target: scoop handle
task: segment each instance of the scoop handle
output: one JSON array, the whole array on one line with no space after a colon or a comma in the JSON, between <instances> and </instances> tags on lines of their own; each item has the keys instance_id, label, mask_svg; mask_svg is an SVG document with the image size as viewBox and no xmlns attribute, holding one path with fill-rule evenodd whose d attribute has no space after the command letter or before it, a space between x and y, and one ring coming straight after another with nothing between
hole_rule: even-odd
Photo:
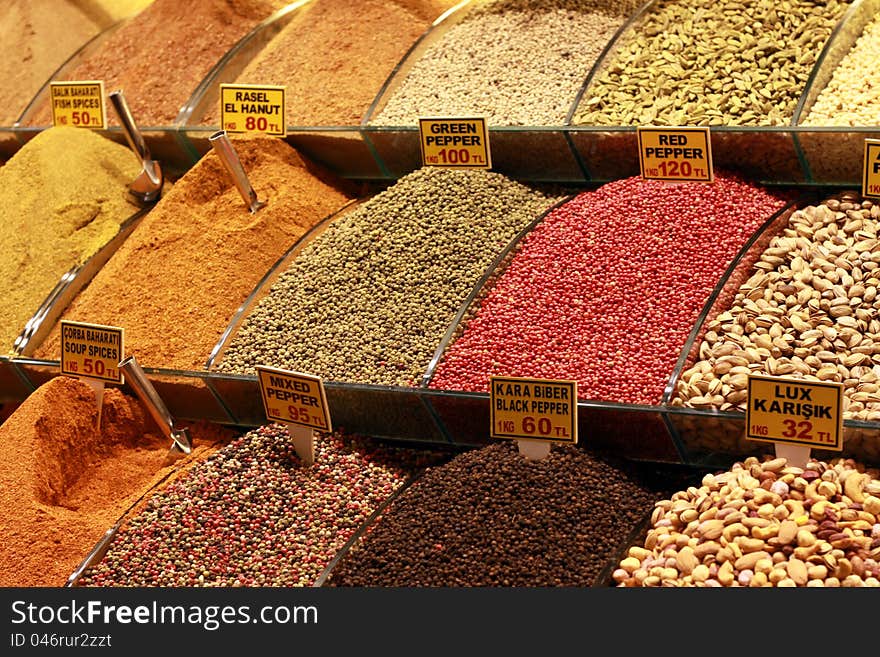
<instances>
[{"instance_id":1,"label":"scoop handle","mask_svg":"<svg viewBox=\"0 0 880 657\"><path fill-rule=\"evenodd\" d=\"M146 163L152 159L149 150L143 137L136 125L127 103L121 90L110 91L109 97L110 101L120 120L127 141L130 147L140 159L142 163Z\"/></svg>"}]
</instances>

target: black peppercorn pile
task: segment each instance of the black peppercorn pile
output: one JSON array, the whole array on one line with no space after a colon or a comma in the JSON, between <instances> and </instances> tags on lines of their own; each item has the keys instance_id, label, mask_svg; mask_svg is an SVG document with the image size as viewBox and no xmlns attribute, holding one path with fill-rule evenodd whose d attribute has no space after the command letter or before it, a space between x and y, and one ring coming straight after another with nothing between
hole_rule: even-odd
<instances>
[{"instance_id":1,"label":"black peppercorn pile","mask_svg":"<svg viewBox=\"0 0 880 657\"><path fill-rule=\"evenodd\" d=\"M365 519L397 489L413 471L440 458L436 453L380 446L363 438L331 434L317 439L314 465L303 468L285 428L271 424L248 433L159 492L117 534L102 561L85 572L78 584L88 586L310 586Z\"/></svg>"},{"instance_id":2,"label":"black peppercorn pile","mask_svg":"<svg viewBox=\"0 0 880 657\"><path fill-rule=\"evenodd\" d=\"M430 469L397 500L365 537L335 568L327 582L331 586L591 586L634 528L674 478L662 484L647 483L632 472L570 445L557 445L543 461L528 461L518 453L515 442L504 442L460 455L444 465Z\"/></svg>"}]
</instances>

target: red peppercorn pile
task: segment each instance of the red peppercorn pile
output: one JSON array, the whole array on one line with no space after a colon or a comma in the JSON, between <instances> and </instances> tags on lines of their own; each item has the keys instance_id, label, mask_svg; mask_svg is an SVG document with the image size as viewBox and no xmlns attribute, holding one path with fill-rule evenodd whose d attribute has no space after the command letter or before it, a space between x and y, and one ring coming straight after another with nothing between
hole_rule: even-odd
<instances>
[{"instance_id":1,"label":"red peppercorn pile","mask_svg":"<svg viewBox=\"0 0 880 657\"><path fill-rule=\"evenodd\" d=\"M635 177L616 181L583 193L552 212L525 239L494 287L489 290L459 339L448 348L429 386L433 388L486 392L491 375L521 376L577 380L580 398L640 404L658 404L680 352L711 291L742 245L768 217L785 205L787 199L732 176L717 175L714 184L694 183L672 184Z\"/></svg>"},{"instance_id":2,"label":"red peppercorn pile","mask_svg":"<svg viewBox=\"0 0 880 657\"><path fill-rule=\"evenodd\" d=\"M117 534L102 561L85 572L78 584L89 586L308 586L314 582L338 551L366 519L417 468L436 460L436 455L410 449L381 447L365 439L332 434L317 439L314 466L303 468L285 428L271 424L249 432L160 491Z\"/></svg>"}]
</instances>

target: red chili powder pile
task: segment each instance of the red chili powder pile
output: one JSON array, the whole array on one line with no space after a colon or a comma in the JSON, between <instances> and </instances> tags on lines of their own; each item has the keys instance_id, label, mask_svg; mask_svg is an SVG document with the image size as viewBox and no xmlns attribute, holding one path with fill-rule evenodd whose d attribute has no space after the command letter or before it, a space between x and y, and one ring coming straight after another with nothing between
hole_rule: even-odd
<instances>
[{"instance_id":1,"label":"red chili powder pile","mask_svg":"<svg viewBox=\"0 0 880 657\"><path fill-rule=\"evenodd\" d=\"M138 402L115 388L105 389L100 431L96 430L97 409L94 391L86 383L67 377L57 377L44 384L26 399L0 428L0 586L62 586L101 537L140 497L173 471L206 457L235 436L231 431L204 422L189 426L194 448L192 453L175 461L168 458L170 439L161 435Z\"/></svg>"},{"instance_id":2,"label":"red chili powder pile","mask_svg":"<svg viewBox=\"0 0 880 657\"><path fill-rule=\"evenodd\" d=\"M308 229L343 206L353 195L353 185L302 159L292 147L277 138L236 139L234 146L258 198L268 204L252 215L213 150L175 184L63 314L63 319L125 327L125 354L134 355L143 366L200 371L234 313L273 264ZM57 361L60 357L59 326L55 326L35 357Z\"/></svg>"},{"instance_id":3,"label":"red chili powder pile","mask_svg":"<svg viewBox=\"0 0 880 657\"><path fill-rule=\"evenodd\" d=\"M354 9L350 0L315 0L299 10L286 26L245 69L236 81L242 84L284 85L287 89L287 124L301 126L358 125L383 84L410 47L442 12L456 4L457 0L360 0ZM219 124L219 108L215 108L201 120L206 124Z\"/></svg>"},{"instance_id":4,"label":"red chili powder pile","mask_svg":"<svg viewBox=\"0 0 880 657\"><path fill-rule=\"evenodd\" d=\"M152 4L103 41L97 50L64 74L64 80L103 80L107 91L122 89L134 117L140 126L170 126L197 86L219 59L254 26L287 3L280 0L155 0ZM28 122L32 125L47 125L51 123L51 116L47 105ZM114 123L116 118L113 112L108 112L108 122Z\"/></svg>"}]
</instances>

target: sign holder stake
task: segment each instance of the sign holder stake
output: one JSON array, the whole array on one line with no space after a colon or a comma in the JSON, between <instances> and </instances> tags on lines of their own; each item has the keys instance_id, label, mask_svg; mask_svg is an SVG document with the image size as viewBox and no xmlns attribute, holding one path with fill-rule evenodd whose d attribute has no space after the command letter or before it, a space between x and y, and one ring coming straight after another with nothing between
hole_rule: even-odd
<instances>
[{"instance_id":1,"label":"sign holder stake","mask_svg":"<svg viewBox=\"0 0 880 657\"><path fill-rule=\"evenodd\" d=\"M788 465L804 469L810 458L812 449L808 446L783 443L774 443L775 447L775 453L776 457L781 457L786 459Z\"/></svg>"},{"instance_id":2,"label":"sign holder stake","mask_svg":"<svg viewBox=\"0 0 880 657\"><path fill-rule=\"evenodd\" d=\"M314 430L308 427L291 423L285 423L297 454L303 462L304 465L308 467L314 464L315 460L315 447Z\"/></svg>"},{"instance_id":3,"label":"sign holder stake","mask_svg":"<svg viewBox=\"0 0 880 657\"><path fill-rule=\"evenodd\" d=\"M100 433L101 426L103 402L105 387L104 382L93 379L80 377L80 379L88 384L93 390L95 394L97 409L96 428Z\"/></svg>"},{"instance_id":4,"label":"sign holder stake","mask_svg":"<svg viewBox=\"0 0 880 657\"><path fill-rule=\"evenodd\" d=\"M533 461L545 459L550 454L551 448L551 443L547 441L540 441L524 439L517 439L518 452L528 460Z\"/></svg>"}]
</instances>

